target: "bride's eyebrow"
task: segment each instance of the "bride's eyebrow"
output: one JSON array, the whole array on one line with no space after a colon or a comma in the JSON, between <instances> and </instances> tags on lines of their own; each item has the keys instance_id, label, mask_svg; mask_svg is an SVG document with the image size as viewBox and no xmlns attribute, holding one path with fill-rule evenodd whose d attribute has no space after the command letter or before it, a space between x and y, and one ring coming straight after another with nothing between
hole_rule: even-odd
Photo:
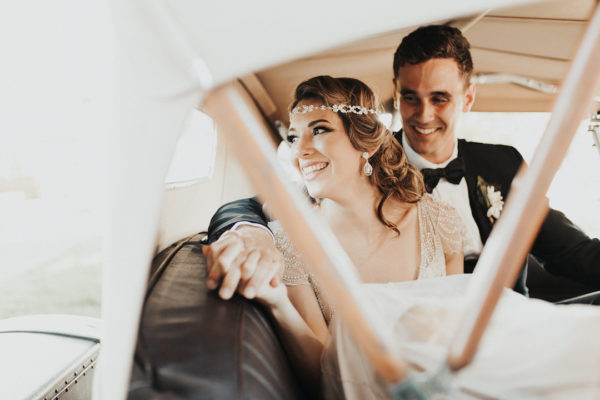
<instances>
[{"instance_id":1,"label":"bride's eyebrow","mask_svg":"<svg viewBox=\"0 0 600 400\"><path fill-rule=\"evenodd\" d=\"M322 122L329 123L331 123L327 120L323 119L318 119L320 120L315 120L310 122L308 125L308 127L311 127L317 124Z\"/></svg>"}]
</instances>

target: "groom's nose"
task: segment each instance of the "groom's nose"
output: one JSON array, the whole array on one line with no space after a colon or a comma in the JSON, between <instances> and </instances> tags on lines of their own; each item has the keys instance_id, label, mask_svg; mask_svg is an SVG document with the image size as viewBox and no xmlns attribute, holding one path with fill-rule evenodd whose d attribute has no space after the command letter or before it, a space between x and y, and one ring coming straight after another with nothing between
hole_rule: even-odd
<instances>
[{"instance_id":1,"label":"groom's nose","mask_svg":"<svg viewBox=\"0 0 600 400\"><path fill-rule=\"evenodd\" d=\"M422 123L426 123L434 120L435 116L435 106L428 101L420 101L416 109L414 117L418 122Z\"/></svg>"}]
</instances>

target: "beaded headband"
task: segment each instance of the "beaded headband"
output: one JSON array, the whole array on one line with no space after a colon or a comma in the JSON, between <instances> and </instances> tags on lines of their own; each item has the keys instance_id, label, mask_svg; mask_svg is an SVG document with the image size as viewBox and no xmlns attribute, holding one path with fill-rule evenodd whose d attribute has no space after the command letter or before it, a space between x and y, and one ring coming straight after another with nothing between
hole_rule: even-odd
<instances>
[{"instance_id":1,"label":"beaded headband","mask_svg":"<svg viewBox=\"0 0 600 400\"><path fill-rule=\"evenodd\" d=\"M294 108L289 114L290 120L293 115L298 114L303 114L317 110L331 110L334 112L348 113L352 113L360 115L365 114L375 114L378 112L376 110L354 105L355 106L344 104L335 104L331 106L320 105L322 106L308 105L301 105Z\"/></svg>"}]
</instances>

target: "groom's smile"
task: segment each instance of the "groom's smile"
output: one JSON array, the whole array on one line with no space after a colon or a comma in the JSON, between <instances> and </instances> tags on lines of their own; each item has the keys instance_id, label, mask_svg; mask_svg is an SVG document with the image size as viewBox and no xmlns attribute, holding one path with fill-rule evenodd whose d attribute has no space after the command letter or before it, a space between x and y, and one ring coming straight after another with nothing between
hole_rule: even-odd
<instances>
[{"instance_id":1,"label":"groom's smile","mask_svg":"<svg viewBox=\"0 0 600 400\"><path fill-rule=\"evenodd\" d=\"M424 135L429 135L441 128L422 128L417 126L413 126L413 127L419 134Z\"/></svg>"}]
</instances>

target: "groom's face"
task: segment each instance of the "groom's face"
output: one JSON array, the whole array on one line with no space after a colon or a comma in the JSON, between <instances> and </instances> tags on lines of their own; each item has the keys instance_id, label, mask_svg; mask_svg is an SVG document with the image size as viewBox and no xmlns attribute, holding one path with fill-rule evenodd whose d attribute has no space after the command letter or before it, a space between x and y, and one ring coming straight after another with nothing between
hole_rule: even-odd
<instances>
[{"instance_id":1,"label":"groom's face","mask_svg":"<svg viewBox=\"0 0 600 400\"><path fill-rule=\"evenodd\" d=\"M455 132L456 124L462 112L469 111L475 97L475 90L473 84L465 84L463 76L455 60L448 58L436 58L417 64L404 66L399 68L394 95L395 105L399 110L402 117L404 134L411 147L424 158L433 163L440 163L446 161L452 154L455 141Z\"/></svg>"}]
</instances>

